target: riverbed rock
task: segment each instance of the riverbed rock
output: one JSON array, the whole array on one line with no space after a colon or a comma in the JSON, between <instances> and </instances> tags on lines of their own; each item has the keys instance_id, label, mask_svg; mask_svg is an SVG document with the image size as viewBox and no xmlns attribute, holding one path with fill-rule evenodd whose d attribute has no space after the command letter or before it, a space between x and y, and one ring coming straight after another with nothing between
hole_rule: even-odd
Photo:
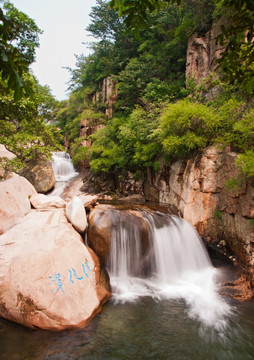
<instances>
[{"instance_id":1,"label":"riverbed rock","mask_svg":"<svg viewBox=\"0 0 254 360\"><path fill-rule=\"evenodd\" d=\"M59 196L47 196L43 194L35 194L30 197L30 202L35 209L40 209L59 208L64 208L66 205L66 201Z\"/></svg>"},{"instance_id":2,"label":"riverbed rock","mask_svg":"<svg viewBox=\"0 0 254 360\"><path fill-rule=\"evenodd\" d=\"M30 196L37 194L35 189L29 181L23 177L17 175L6 180L0 181L0 235L6 231L11 227L22 217L30 211L31 207L29 199Z\"/></svg>"},{"instance_id":3,"label":"riverbed rock","mask_svg":"<svg viewBox=\"0 0 254 360\"><path fill-rule=\"evenodd\" d=\"M74 196L66 205L66 215L67 219L71 222L74 227L79 233L83 233L85 230L87 226L87 219L85 209L83 203L78 197Z\"/></svg>"},{"instance_id":4,"label":"riverbed rock","mask_svg":"<svg viewBox=\"0 0 254 360\"><path fill-rule=\"evenodd\" d=\"M27 164L25 168L24 168L20 171L20 175L24 176L28 181L30 181L35 188L37 192L42 193L46 193L54 187L56 181L55 178L54 172L52 166L50 162L42 158L38 158L38 159L32 161Z\"/></svg>"},{"instance_id":5,"label":"riverbed rock","mask_svg":"<svg viewBox=\"0 0 254 360\"><path fill-rule=\"evenodd\" d=\"M0 316L31 328L39 328L49 330L60 330L85 326L89 320L99 312L103 303L110 298L110 286L104 272L100 270L99 260L92 250L84 245L81 237L67 220L64 213L64 209L55 209L47 211L32 210L13 227L0 237L0 249L1 253L0 264Z\"/></svg>"}]
</instances>

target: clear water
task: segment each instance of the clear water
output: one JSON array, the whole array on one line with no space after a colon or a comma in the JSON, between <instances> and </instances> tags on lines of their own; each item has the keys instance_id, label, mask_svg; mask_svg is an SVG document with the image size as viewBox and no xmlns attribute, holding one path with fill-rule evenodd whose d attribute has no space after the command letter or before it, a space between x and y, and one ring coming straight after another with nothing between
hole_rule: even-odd
<instances>
[{"instance_id":1,"label":"clear water","mask_svg":"<svg viewBox=\"0 0 254 360\"><path fill-rule=\"evenodd\" d=\"M163 300L157 301L150 297L142 297L136 303L114 304L110 302L104 305L102 313L95 318L83 329L52 333L39 330L33 331L0 319L0 360L76 360L81 359L90 360L123 360L127 359L178 360L245 360L254 359L254 302L245 303L231 302L231 306L235 308L235 313L230 318L228 327L223 336L214 329L206 327L188 316L188 308L183 300Z\"/></svg>"}]
</instances>

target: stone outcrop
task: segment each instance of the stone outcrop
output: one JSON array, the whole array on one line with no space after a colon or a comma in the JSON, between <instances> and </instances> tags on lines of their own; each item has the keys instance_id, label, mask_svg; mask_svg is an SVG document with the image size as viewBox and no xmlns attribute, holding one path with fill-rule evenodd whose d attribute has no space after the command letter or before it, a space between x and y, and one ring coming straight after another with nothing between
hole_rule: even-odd
<instances>
[{"instance_id":1,"label":"stone outcrop","mask_svg":"<svg viewBox=\"0 0 254 360\"><path fill-rule=\"evenodd\" d=\"M42 193L46 193L54 187L56 181L55 178L54 172L50 162L44 159L39 158L39 159L34 160L26 165L27 166L20 171L20 175L24 176L35 188L37 192Z\"/></svg>"},{"instance_id":2,"label":"stone outcrop","mask_svg":"<svg viewBox=\"0 0 254 360\"><path fill-rule=\"evenodd\" d=\"M254 268L254 226L253 228L254 205L253 188L250 182L243 181L237 190L229 190L226 184L228 179L233 177L237 177L238 172L234 164L236 155L229 150L222 150L218 147L213 146L204 150L203 153L186 162L180 161L173 163L170 168L161 170L157 175L149 171L144 189L147 200L164 202L176 206L182 214L184 219L188 220L208 242L212 240L218 242L224 239L226 244L248 268L249 273L252 273Z\"/></svg>"},{"instance_id":3,"label":"stone outcrop","mask_svg":"<svg viewBox=\"0 0 254 360\"><path fill-rule=\"evenodd\" d=\"M115 103L117 95L117 90L114 83L113 76L109 76L105 78L101 82L100 86L101 90L95 93L93 97L93 102L98 102L106 104L105 114L108 118L112 118L113 114L114 103Z\"/></svg>"},{"instance_id":4,"label":"stone outcrop","mask_svg":"<svg viewBox=\"0 0 254 360\"><path fill-rule=\"evenodd\" d=\"M224 48L216 42L217 37L221 34L221 26L224 19L221 19L213 24L212 28L203 36L201 37L196 33L191 35L188 40L187 52L186 69L186 79L193 78L199 83L201 79L207 78L210 72L214 72L218 65L217 60L219 59Z\"/></svg>"},{"instance_id":5,"label":"stone outcrop","mask_svg":"<svg viewBox=\"0 0 254 360\"><path fill-rule=\"evenodd\" d=\"M35 189L29 181L23 177L17 175L5 180L0 182L0 235L6 231L11 227L22 217L30 211L31 207L29 199L32 196L37 194Z\"/></svg>"},{"instance_id":6,"label":"stone outcrop","mask_svg":"<svg viewBox=\"0 0 254 360\"><path fill-rule=\"evenodd\" d=\"M102 304L110 297L110 287L105 271L101 271L98 259L91 249L87 248L83 243L81 237L67 220L63 209L56 209L52 210L32 210L15 225L0 237L1 256L0 261L0 316L31 328L40 328L50 330L60 330L83 326L100 311Z\"/></svg>"}]
</instances>

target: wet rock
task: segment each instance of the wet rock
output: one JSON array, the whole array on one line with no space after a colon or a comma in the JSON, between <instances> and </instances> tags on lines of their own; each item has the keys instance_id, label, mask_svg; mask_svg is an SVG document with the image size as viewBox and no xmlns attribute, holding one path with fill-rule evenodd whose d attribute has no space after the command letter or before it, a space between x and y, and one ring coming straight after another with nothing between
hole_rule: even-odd
<instances>
[{"instance_id":1,"label":"wet rock","mask_svg":"<svg viewBox=\"0 0 254 360\"><path fill-rule=\"evenodd\" d=\"M23 177L17 175L11 178L0 182L0 235L6 231L11 227L22 217L30 211L31 207L29 197L37 194L36 191L29 181Z\"/></svg>"},{"instance_id":2,"label":"wet rock","mask_svg":"<svg viewBox=\"0 0 254 360\"><path fill-rule=\"evenodd\" d=\"M254 290L252 286L252 282L251 281L247 275L241 275L237 280L223 284L220 289L220 293L223 295L229 296L237 300L241 300L244 301L252 299L254 296Z\"/></svg>"},{"instance_id":3,"label":"wet rock","mask_svg":"<svg viewBox=\"0 0 254 360\"><path fill-rule=\"evenodd\" d=\"M89 225L88 228L88 244L94 251L100 259L103 265L105 265L107 261L110 249L111 242L112 224L113 219L112 214L113 208L109 205L99 205L92 210L89 215L88 220Z\"/></svg>"},{"instance_id":4,"label":"wet rock","mask_svg":"<svg viewBox=\"0 0 254 360\"><path fill-rule=\"evenodd\" d=\"M54 187L56 181L55 178L54 172L50 162L44 159L40 158L39 158L28 163L25 168L24 168L20 171L20 175L24 176L35 188L37 192L42 193L46 193Z\"/></svg>"},{"instance_id":5,"label":"wet rock","mask_svg":"<svg viewBox=\"0 0 254 360\"><path fill-rule=\"evenodd\" d=\"M143 263L139 263L140 268L145 267L146 255L150 249L149 236L149 227L146 221L144 220L142 211L137 210L138 206L121 205L117 206L109 205L102 205L100 204L91 211L88 218L89 225L88 230L88 244L99 257L103 265L108 265L113 231L117 230L120 224L122 229L132 226L135 222L136 230L140 234L141 242L141 252L144 256Z\"/></svg>"},{"instance_id":6,"label":"wet rock","mask_svg":"<svg viewBox=\"0 0 254 360\"><path fill-rule=\"evenodd\" d=\"M83 203L79 198L75 196L66 204L66 215L67 219L71 222L74 227L79 233L83 233L85 230L87 226L87 219L85 209Z\"/></svg>"},{"instance_id":7,"label":"wet rock","mask_svg":"<svg viewBox=\"0 0 254 360\"><path fill-rule=\"evenodd\" d=\"M1 256L0 261L0 316L31 328L40 328L48 330L61 330L69 328L82 327L100 311L102 304L110 297L110 287L106 276L102 276L99 261L93 251L84 245L81 237L67 220L64 213L64 209L54 209L56 210L44 211L32 210L13 227L0 237Z\"/></svg>"}]
</instances>

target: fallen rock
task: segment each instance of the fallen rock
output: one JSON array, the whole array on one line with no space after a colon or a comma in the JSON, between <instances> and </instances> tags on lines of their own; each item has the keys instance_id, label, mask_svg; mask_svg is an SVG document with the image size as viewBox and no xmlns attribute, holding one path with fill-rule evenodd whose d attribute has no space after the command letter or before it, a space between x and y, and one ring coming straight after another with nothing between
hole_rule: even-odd
<instances>
[{"instance_id":1,"label":"fallen rock","mask_svg":"<svg viewBox=\"0 0 254 360\"><path fill-rule=\"evenodd\" d=\"M59 196L47 196L43 194L34 194L36 195L32 195L30 199L30 202L35 209L40 209L59 208L64 208L66 205L66 201L64 200Z\"/></svg>"},{"instance_id":2,"label":"fallen rock","mask_svg":"<svg viewBox=\"0 0 254 360\"><path fill-rule=\"evenodd\" d=\"M44 159L39 158L39 159L34 160L27 164L25 168L24 168L20 171L20 175L24 176L35 188L37 192L42 193L46 193L54 187L56 181L55 178L54 172L52 166L50 162Z\"/></svg>"},{"instance_id":3,"label":"fallen rock","mask_svg":"<svg viewBox=\"0 0 254 360\"><path fill-rule=\"evenodd\" d=\"M71 222L74 227L78 232L83 233L85 230L87 226L87 221L85 209L83 203L78 197L75 196L67 203L66 208L66 215L67 219Z\"/></svg>"},{"instance_id":4,"label":"fallen rock","mask_svg":"<svg viewBox=\"0 0 254 360\"><path fill-rule=\"evenodd\" d=\"M28 212L30 211L31 207L29 199L30 196L37 194L35 189L29 181L23 177L16 175L16 176L0 182L0 235L6 231L11 227L22 217Z\"/></svg>"},{"instance_id":5,"label":"fallen rock","mask_svg":"<svg viewBox=\"0 0 254 360\"><path fill-rule=\"evenodd\" d=\"M60 330L71 328L82 327L101 310L102 304L110 298L110 287L105 272L101 271L99 261L93 251L84 245L81 237L73 228L66 218L63 209L40 211L32 210L13 227L0 237L0 249L1 253L0 264L0 316L31 328L39 328L49 330Z\"/></svg>"}]
</instances>

